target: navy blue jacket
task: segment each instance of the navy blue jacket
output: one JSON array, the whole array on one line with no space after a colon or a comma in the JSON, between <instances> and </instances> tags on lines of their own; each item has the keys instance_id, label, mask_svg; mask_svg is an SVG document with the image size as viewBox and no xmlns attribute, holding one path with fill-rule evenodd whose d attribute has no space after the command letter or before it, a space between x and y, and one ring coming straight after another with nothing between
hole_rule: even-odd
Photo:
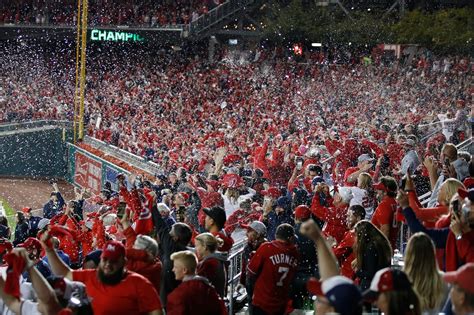
<instances>
[{"instance_id":1,"label":"navy blue jacket","mask_svg":"<svg viewBox=\"0 0 474 315\"><path fill-rule=\"evenodd\" d=\"M31 216L28 220L28 235L31 237L37 237L37 234L39 230L38 226L39 222L39 221L43 218L35 216Z\"/></svg>"},{"instance_id":2,"label":"navy blue jacket","mask_svg":"<svg viewBox=\"0 0 474 315\"><path fill-rule=\"evenodd\" d=\"M52 274L50 267L48 263L41 259L35 265L35 266L40 273L46 278L50 277ZM31 280L29 276L29 273L25 271L22 275L26 282L31 282Z\"/></svg>"},{"instance_id":3,"label":"navy blue jacket","mask_svg":"<svg viewBox=\"0 0 474 315\"><path fill-rule=\"evenodd\" d=\"M447 238L450 230L449 227L445 228L437 229L427 229L418 219L412 208L408 207L403 209L403 213L406 219L408 225L412 233L423 232L427 234L432 239L435 244L436 248L445 249L446 245Z\"/></svg>"},{"instance_id":4,"label":"navy blue jacket","mask_svg":"<svg viewBox=\"0 0 474 315\"><path fill-rule=\"evenodd\" d=\"M295 226L295 233L297 237L296 244L300 254L300 258L297 269L297 273L305 274L317 277L319 278L317 259L317 254L314 242L303 235L300 232L301 223L297 223Z\"/></svg>"},{"instance_id":5,"label":"navy blue jacket","mask_svg":"<svg viewBox=\"0 0 474 315\"><path fill-rule=\"evenodd\" d=\"M58 203L54 204L51 200L46 203L43 208L43 217L49 219L50 219L59 213L62 209L65 203L63 198L61 194L59 192L57 193Z\"/></svg>"},{"instance_id":6,"label":"navy blue jacket","mask_svg":"<svg viewBox=\"0 0 474 315\"><path fill-rule=\"evenodd\" d=\"M276 213L273 209L266 217L263 221L267 228L267 237L268 241L272 241L275 240L275 235L277 227L282 224L287 223L293 226L294 225L294 221L289 211L285 211L279 214Z\"/></svg>"}]
</instances>

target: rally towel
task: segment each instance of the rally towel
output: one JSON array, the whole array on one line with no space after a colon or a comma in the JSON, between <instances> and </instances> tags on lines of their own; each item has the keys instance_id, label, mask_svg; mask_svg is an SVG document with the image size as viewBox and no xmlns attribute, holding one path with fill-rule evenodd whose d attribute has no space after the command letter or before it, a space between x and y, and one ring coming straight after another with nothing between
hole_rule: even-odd
<instances>
[{"instance_id":1,"label":"rally towel","mask_svg":"<svg viewBox=\"0 0 474 315\"><path fill-rule=\"evenodd\" d=\"M8 253L4 258L4 259L8 265L6 281L5 280L4 292L8 294L13 296L18 299L20 298L20 276L24 269L26 265L26 263L24 259L12 253Z\"/></svg>"}]
</instances>

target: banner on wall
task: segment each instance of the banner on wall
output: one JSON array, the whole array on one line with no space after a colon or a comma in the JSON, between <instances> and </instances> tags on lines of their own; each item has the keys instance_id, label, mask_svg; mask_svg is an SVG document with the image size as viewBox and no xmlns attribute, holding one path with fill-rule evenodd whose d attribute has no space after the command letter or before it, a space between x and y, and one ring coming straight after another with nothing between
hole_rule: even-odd
<instances>
[{"instance_id":1,"label":"banner on wall","mask_svg":"<svg viewBox=\"0 0 474 315\"><path fill-rule=\"evenodd\" d=\"M74 179L75 183L82 187L86 188L87 190L96 195L100 195L102 180L102 163L85 155L78 151L75 151L75 168Z\"/></svg>"}]
</instances>

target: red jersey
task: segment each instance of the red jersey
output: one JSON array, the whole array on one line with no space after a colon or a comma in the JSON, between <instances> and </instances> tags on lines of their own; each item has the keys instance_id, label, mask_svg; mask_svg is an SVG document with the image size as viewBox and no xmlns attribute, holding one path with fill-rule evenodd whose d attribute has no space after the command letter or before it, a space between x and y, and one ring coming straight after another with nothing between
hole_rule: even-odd
<instances>
[{"instance_id":1,"label":"red jersey","mask_svg":"<svg viewBox=\"0 0 474 315\"><path fill-rule=\"evenodd\" d=\"M352 262L355 258L353 250L353 246L355 243L355 235L354 231L347 231L344 236L341 242L337 244L338 245L332 249L341 267L341 275L348 277L350 279L354 279L355 273L352 267Z\"/></svg>"},{"instance_id":2,"label":"red jersey","mask_svg":"<svg viewBox=\"0 0 474 315\"><path fill-rule=\"evenodd\" d=\"M395 199L396 198L385 196L382 201L374 212L371 222L379 229L384 225L389 225L390 227L389 240L393 250L396 248L396 243L398 235L399 227L396 215L397 211L397 203Z\"/></svg>"},{"instance_id":3,"label":"red jersey","mask_svg":"<svg viewBox=\"0 0 474 315\"><path fill-rule=\"evenodd\" d=\"M248 267L248 272L257 276L254 291L252 303L256 306L267 312L267 314L283 314L286 308L289 297L289 288L295 274L298 264L299 254L295 245L286 243L278 240L265 243L260 246L250 261Z\"/></svg>"},{"instance_id":4,"label":"red jersey","mask_svg":"<svg viewBox=\"0 0 474 315\"><path fill-rule=\"evenodd\" d=\"M190 277L185 277L180 285L169 294L167 298L167 315L186 315L190 314L201 315L226 315L227 311L224 302L219 297L215 289L208 282L206 278L195 276Z\"/></svg>"},{"instance_id":5,"label":"red jersey","mask_svg":"<svg viewBox=\"0 0 474 315\"><path fill-rule=\"evenodd\" d=\"M106 285L101 282L97 275L97 270L76 270L72 272L74 281L79 281L85 284L87 294L92 300L93 313L97 315L120 314L126 315L131 314L146 314L152 311L157 310L162 308L158 293L150 282L142 276L136 273L127 271L125 276L119 284L115 285Z\"/></svg>"}]
</instances>

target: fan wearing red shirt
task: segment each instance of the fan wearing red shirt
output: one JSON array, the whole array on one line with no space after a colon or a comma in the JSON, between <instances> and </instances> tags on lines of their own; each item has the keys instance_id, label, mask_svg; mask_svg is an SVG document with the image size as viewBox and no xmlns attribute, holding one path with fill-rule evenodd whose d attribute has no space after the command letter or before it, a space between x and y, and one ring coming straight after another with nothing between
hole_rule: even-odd
<instances>
[{"instance_id":1,"label":"fan wearing red shirt","mask_svg":"<svg viewBox=\"0 0 474 315\"><path fill-rule=\"evenodd\" d=\"M326 223L323 229L323 233L328 236L332 236L338 243L342 240L347 230L345 220L348 208L353 195L350 188L346 187L340 187L334 194L334 198L331 197L329 191L329 186L323 183L317 185L316 192L313 197L310 209L313 215ZM321 205L321 194L325 194L327 206Z\"/></svg>"},{"instance_id":2,"label":"fan wearing red shirt","mask_svg":"<svg viewBox=\"0 0 474 315\"><path fill-rule=\"evenodd\" d=\"M59 257L54 249L47 246L50 236L46 232L42 238L42 244L45 249L51 267L55 275L61 276L74 281L79 281L85 284L87 295L91 298L93 311L95 315L102 315L111 314L120 315L137 314L162 315L162 307L158 293L150 282L142 276L136 273L126 270L125 248L120 242L114 241L110 241L106 243L103 249L100 262L97 270L90 269L80 270L73 270L66 266Z\"/></svg>"},{"instance_id":3,"label":"fan wearing red shirt","mask_svg":"<svg viewBox=\"0 0 474 315\"><path fill-rule=\"evenodd\" d=\"M391 244L392 248L396 248L396 243L399 229L399 225L396 217L397 205L395 198L397 194L398 186L394 178L388 176L380 178L380 182L373 186L376 193L379 204L372 217L371 221L375 226L381 230L384 235L388 238Z\"/></svg>"},{"instance_id":4,"label":"fan wearing red shirt","mask_svg":"<svg viewBox=\"0 0 474 315\"><path fill-rule=\"evenodd\" d=\"M369 172L369 173L372 177L374 176L374 172L369 170L372 168L374 159L368 154L363 154L358 157L358 163L356 167L348 167L344 174L344 186L350 187L358 185L357 184L357 180L360 174L365 172Z\"/></svg>"},{"instance_id":5,"label":"fan wearing red shirt","mask_svg":"<svg viewBox=\"0 0 474 315\"><path fill-rule=\"evenodd\" d=\"M298 266L299 254L294 242L295 238L295 232L293 227L288 224L281 224L276 231L276 240L262 244L258 249L250 261L247 270L248 270L247 287L250 287L253 293L252 302L252 310L251 314L257 315L261 314L274 315L285 314L289 298L289 290Z\"/></svg>"},{"instance_id":6,"label":"fan wearing red shirt","mask_svg":"<svg viewBox=\"0 0 474 315\"><path fill-rule=\"evenodd\" d=\"M195 274L198 262L196 256L189 250L176 252L171 255L171 259L173 262L173 270L176 279L182 281L180 285L169 294L167 298L167 315L186 315L190 314L199 315L227 315L227 310L223 301L218 295L216 291L206 278L199 276Z\"/></svg>"}]
</instances>

